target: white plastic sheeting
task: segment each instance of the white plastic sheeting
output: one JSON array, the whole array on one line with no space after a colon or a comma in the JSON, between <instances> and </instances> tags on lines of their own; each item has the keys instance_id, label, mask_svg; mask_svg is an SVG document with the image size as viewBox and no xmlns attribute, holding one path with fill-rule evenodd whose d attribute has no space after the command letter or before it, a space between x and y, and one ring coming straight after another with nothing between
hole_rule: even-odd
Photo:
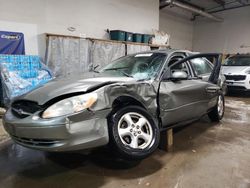
<instances>
[{"instance_id":1,"label":"white plastic sheeting","mask_svg":"<svg viewBox=\"0 0 250 188\"><path fill-rule=\"evenodd\" d=\"M150 46L137 45L127 44L127 52L128 56L130 54L132 54L145 51L150 51L151 47L150 49Z\"/></svg>"},{"instance_id":2,"label":"white plastic sheeting","mask_svg":"<svg viewBox=\"0 0 250 188\"><path fill-rule=\"evenodd\" d=\"M49 36L48 41L46 61L47 66L52 70L53 74L57 77L61 76L65 76L73 74L80 74L90 70L97 65L102 66L107 64L114 60L126 55L126 47L127 49L127 54L131 54L150 50L150 46L128 44L112 42L95 40L91 41L92 40L71 37L61 36Z\"/></svg>"},{"instance_id":3,"label":"white plastic sheeting","mask_svg":"<svg viewBox=\"0 0 250 188\"><path fill-rule=\"evenodd\" d=\"M52 71L56 77L60 76L64 76L74 74L79 74L83 72L88 70L88 66L90 61L89 58L91 42L88 40L77 38L67 37L49 36L47 52L46 63Z\"/></svg>"},{"instance_id":4,"label":"white plastic sheeting","mask_svg":"<svg viewBox=\"0 0 250 188\"><path fill-rule=\"evenodd\" d=\"M125 55L125 44L119 43L115 43L99 41L94 41L91 51L91 63L92 63L94 67L98 65L101 66L105 65L116 59L117 59Z\"/></svg>"}]
</instances>

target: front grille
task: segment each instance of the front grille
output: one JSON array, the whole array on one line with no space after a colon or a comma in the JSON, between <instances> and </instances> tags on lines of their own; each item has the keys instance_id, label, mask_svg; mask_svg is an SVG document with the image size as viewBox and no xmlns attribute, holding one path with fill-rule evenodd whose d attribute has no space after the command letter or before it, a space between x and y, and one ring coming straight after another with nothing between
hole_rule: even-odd
<instances>
[{"instance_id":1,"label":"front grille","mask_svg":"<svg viewBox=\"0 0 250 188\"><path fill-rule=\"evenodd\" d=\"M243 86L227 86L229 90L245 90L247 89Z\"/></svg>"},{"instance_id":2,"label":"front grille","mask_svg":"<svg viewBox=\"0 0 250 188\"><path fill-rule=\"evenodd\" d=\"M43 146L47 147L52 146L58 144L60 144L60 141L58 140L43 139L39 139L23 138L15 136L12 135L12 138L18 142L28 145L33 146Z\"/></svg>"},{"instance_id":3,"label":"front grille","mask_svg":"<svg viewBox=\"0 0 250 188\"><path fill-rule=\"evenodd\" d=\"M225 75L227 81L228 80L241 81L246 79L246 76L244 75Z\"/></svg>"},{"instance_id":4,"label":"front grille","mask_svg":"<svg viewBox=\"0 0 250 188\"><path fill-rule=\"evenodd\" d=\"M36 102L23 100L18 100L20 101L16 101L12 104L11 108L14 115L20 118L24 118L29 116L40 110L42 110L41 106L39 106Z\"/></svg>"}]
</instances>

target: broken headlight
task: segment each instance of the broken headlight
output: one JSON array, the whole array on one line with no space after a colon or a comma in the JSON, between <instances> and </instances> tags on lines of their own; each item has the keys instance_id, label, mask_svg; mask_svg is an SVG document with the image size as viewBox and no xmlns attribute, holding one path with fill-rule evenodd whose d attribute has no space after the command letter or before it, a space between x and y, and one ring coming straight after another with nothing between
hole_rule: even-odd
<instances>
[{"instance_id":1,"label":"broken headlight","mask_svg":"<svg viewBox=\"0 0 250 188\"><path fill-rule=\"evenodd\" d=\"M98 98L96 93L88 93L90 94L85 94L72 97L62 100L52 105L45 110L42 114L42 118L50 118L62 116L79 112L83 110L91 107L97 100L97 98Z\"/></svg>"}]
</instances>

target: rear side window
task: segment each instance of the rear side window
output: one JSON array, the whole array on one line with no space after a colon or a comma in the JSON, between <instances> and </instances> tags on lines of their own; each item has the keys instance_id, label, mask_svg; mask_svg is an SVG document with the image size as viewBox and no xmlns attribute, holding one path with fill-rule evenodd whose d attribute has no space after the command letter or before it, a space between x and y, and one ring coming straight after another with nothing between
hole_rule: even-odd
<instances>
[{"instance_id":1,"label":"rear side window","mask_svg":"<svg viewBox=\"0 0 250 188\"><path fill-rule=\"evenodd\" d=\"M200 76L198 75L210 74L212 72L212 68L211 66L206 59L202 58L197 58L190 60L192 67L193 67L196 74L196 75Z\"/></svg>"}]
</instances>

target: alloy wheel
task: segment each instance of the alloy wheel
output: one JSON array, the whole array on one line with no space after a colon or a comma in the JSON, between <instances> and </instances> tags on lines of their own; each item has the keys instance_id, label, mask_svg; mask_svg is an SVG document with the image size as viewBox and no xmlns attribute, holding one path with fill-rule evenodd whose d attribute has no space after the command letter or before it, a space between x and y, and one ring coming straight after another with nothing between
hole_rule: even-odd
<instances>
[{"instance_id":1,"label":"alloy wheel","mask_svg":"<svg viewBox=\"0 0 250 188\"><path fill-rule=\"evenodd\" d=\"M124 114L120 119L118 123L118 133L121 140L124 145L127 145L135 149L144 149L150 145L153 139L153 133L152 126L146 118L142 115L138 113L133 112L129 112L129 113Z\"/></svg>"}]
</instances>

